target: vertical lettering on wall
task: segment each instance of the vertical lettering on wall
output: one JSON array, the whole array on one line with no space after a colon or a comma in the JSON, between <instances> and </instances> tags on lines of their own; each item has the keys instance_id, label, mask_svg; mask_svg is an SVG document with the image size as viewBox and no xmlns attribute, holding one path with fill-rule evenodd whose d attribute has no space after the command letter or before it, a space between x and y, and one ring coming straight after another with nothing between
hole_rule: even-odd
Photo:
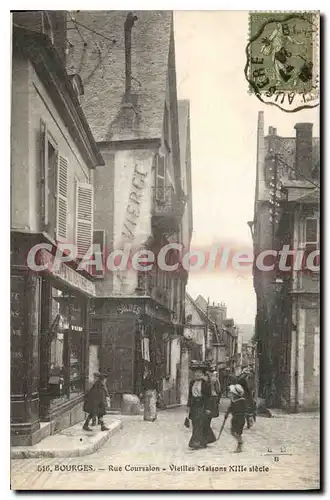
<instances>
[{"instance_id":1,"label":"vertical lettering on wall","mask_svg":"<svg viewBox=\"0 0 330 500\"><path fill-rule=\"evenodd\" d=\"M122 237L130 239L128 240L133 240L140 214L140 205L143 193L143 189L145 185L145 181L147 173L142 171L141 167L136 164L134 170L131 183L131 188L129 196L124 219L122 233Z\"/></svg>"}]
</instances>

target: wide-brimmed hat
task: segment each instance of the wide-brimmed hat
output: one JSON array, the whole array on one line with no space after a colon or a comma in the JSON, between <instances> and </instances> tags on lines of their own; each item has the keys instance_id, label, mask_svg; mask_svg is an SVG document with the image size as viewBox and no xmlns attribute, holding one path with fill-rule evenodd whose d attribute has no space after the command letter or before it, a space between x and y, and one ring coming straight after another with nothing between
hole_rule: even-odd
<instances>
[{"instance_id":1,"label":"wide-brimmed hat","mask_svg":"<svg viewBox=\"0 0 330 500\"><path fill-rule=\"evenodd\" d=\"M208 369L208 365L204 362L202 361L192 360L189 364L190 369L194 371L195 370L200 370L204 372Z\"/></svg>"},{"instance_id":2,"label":"wide-brimmed hat","mask_svg":"<svg viewBox=\"0 0 330 500\"><path fill-rule=\"evenodd\" d=\"M243 387L239 384L234 384L236 385L230 385L229 388L229 392L237 396L242 396L244 395L244 391Z\"/></svg>"}]
</instances>

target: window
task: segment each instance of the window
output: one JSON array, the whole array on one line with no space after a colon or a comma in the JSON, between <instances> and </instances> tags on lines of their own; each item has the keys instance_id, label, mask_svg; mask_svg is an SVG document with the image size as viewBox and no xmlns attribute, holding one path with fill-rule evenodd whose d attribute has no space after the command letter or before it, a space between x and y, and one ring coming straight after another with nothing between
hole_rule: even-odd
<instances>
[{"instance_id":1,"label":"window","mask_svg":"<svg viewBox=\"0 0 330 500\"><path fill-rule=\"evenodd\" d=\"M156 200L160 202L164 202L165 200L165 186L166 182L165 181L166 177L165 158L164 156L157 155L156 170Z\"/></svg>"},{"instance_id":2,"label":"window","mask_svg":"<svg viewBox=\"0 0 330 500\"><path fill-rule=\"evenodd\" d=\"M56 143L49 133L45 122L41 120L41 130L40 134L41 146L40 150L41 154L40 191L40 197L41 229L44 231L49 233L51 237L55 238L56 230L56 212L57 208L56 201L57 179L57 172L58 152Z\"/></svg>"},{"instance_id":3,"label":"window","mask_svg":"<svg viewBox=\"0 0 330 500\"><path fill-rule=\"evenodd\" d=\"M41 119L41 164L40 187L40 196L41 230L47 232L50 236L58 241L62 241L67 239L68 197L68 160L59 154L58 147L48 130L46 123Z\"/></svg>"},{"instance_id":4,"label":"window","mask_svg":"<svg viewBox=\"0 0 330 500\"><path fill-rule=\"evenodd\" d=\"M50 329L50 361L48 381L48 387L51 405L56 405L65 401L73 397L83 391L83 382L84 378L83 367L83 354L84 322L82 305L77 298L67 294L56 288L52 287L51 307L52 315L52 319Z\"/></svg>"},{"instance_id":5,"label":"window","mask_svg":"<svg viewBox=\"0 0 330 500\"><path fill-rule=\"evenodd\" d=\"M103 278L104 274L105 250L105 230L93 230L93 243L95 251L94 254L94 258L98 264L100 260L102 263L102 268L100 269L97 268L97 265L91 266L90 272L94 277Z\"/></svg>"},{"instance_id":6,"label":"window","mask_svg":"<svg viewBox=\"0 0 330 500\"><path fill-rule=\"evenodd\" d=\"M304 234L305 260L313 251L319 250L319 219L310 217L305 219ZM319 258L318 256L314 258L313 264L318 266L319 262Z\"/></svg>"},{"instance_id":7,"label":"window","mask_svg":"<svg viewBox=\"0 0 330 500\"><path fill-rule=\"evenodd\" d=\"M87 252L92 244L93 240L93 208L94 204L93 189L93 185L87 183L77 182L76 193L76 243L79 257L84 256Z\"/></svg>"}]
</instances>

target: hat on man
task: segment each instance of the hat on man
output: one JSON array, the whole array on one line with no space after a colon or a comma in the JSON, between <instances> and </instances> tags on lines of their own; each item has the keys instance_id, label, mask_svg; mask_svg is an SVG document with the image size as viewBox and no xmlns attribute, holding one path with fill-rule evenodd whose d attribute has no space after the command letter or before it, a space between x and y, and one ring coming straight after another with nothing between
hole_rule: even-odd
<instances>
[{"instance_id":1,"label":"hat on man","mask_svg":"<svg viewBox=\"0 0 330 500\"><path fill-rule=\"evenodd\" d=\"M234 384L236 385L230 385L229 388L229 392L235 395L240 397L244 395L244 391L243 387L239 384Z\"/></svg>"}]
</instances>

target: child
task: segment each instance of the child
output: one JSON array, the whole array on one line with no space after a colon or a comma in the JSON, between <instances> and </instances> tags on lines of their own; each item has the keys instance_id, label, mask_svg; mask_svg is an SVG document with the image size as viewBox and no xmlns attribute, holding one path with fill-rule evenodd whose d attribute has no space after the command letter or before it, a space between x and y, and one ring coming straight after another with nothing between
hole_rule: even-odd
<instances>
[{"instance_id":1,"label":"child","mask_svg":"<svg viewBox=\"0 0 330 500\"><path fill-rule=\"evenodd\" d=\"M244 397L244 390L241 385L238 384L234 385L230 385L229 390L229 394L231 398L231 402L229 406L225 415L225 421L231 412L232 416L231 427L231 433L233 437L237 440L237 447L235 451L237 453L241 452L243 443L242 438L243 429L245 424L246 405L246 401Z\"/></svg>"},{"instance_id":2,"label":"child","mask_svg":"<svg viewBox=\"0 0 330 500\"><path fill-rule=\"evenodd\" d=\"M104 388L106 392L106 406L109 407L110 407L110 397L107 386L106 382L105 380L104 387ZM96 426L96 422L99 425L101 425L102 416L101 418L94 415L92 419L92 426ZM97 372L93 374L94 376L94 383L100 376L101 375Z\"/></svg>"},{"instance_id":3,"label":"child","mask_svg":"<svg viewBox=\"0 0 330 500\"><path fill-rule=\"evenodd\" d=\"M98 417L98 421L101 426L101 431L109 430L104 423L103 418L106 412L106 399L107 395L106 380L106 375L97 373L94 376L96 380L93 385L89 391L85 396L85 401L83 410L89 414L83 426L84 431L93 431L89 426L89 422L94 418Z\"/></svg>"}]
</instances>

